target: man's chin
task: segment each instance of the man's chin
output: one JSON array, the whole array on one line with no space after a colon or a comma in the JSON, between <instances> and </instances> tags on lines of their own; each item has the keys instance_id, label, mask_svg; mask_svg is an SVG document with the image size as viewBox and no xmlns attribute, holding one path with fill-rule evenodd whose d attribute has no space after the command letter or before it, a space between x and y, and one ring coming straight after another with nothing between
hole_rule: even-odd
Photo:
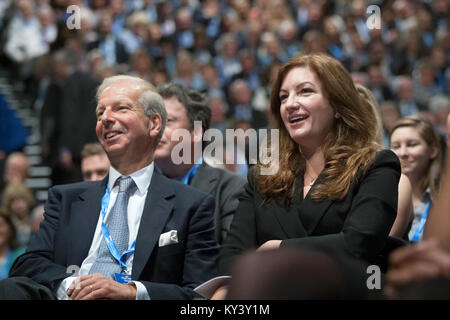
<instances>
[{"instance_id":1,"label":"man's chin","mask_svg":"<svg viewBox=\"0 0 450 320\"><path fill-rule=\"evenodd\" d=\"M104 145L105 152L107 153L108 157L114 157L126 154L126 150L124 148L117 144L107 145L108 144Z\"/></svg>"}]
</instances>

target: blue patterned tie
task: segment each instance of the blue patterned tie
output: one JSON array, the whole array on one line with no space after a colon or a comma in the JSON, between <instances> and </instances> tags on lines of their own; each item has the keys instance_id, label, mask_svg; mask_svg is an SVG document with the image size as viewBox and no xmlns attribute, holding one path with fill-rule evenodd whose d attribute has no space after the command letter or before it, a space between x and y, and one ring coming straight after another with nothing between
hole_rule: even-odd
<instances>
[{"instance_id":1,"label":"blue patterned tie","mask_svg":"<svg viewBox=\"0 0 450 320\"><path fill-rule=\"evenodd\" d=\"M119 191L115 202L108 216L106 225L115 244L120 254L121 254L128 249L129 235L127 215L127 207L129 198L136 186L131 177L125 178L121 177L117 180L119 183ZM97 258L90 270L88 274L99 273L114 279L114 274L123 271L119 263L114 259L107 246L103 235L99 249Z\"/></svg>"}]
</instances>

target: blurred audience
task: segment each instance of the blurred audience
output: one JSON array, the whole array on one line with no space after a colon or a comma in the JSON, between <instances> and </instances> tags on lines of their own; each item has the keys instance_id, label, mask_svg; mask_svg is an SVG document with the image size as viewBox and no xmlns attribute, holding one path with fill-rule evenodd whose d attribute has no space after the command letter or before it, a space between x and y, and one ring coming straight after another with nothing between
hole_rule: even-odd
<instances>
[{"instance_id":1,"label":"blurred audience","mask_svg":"<svg viewBox=\"0 0 450 320\"><path fill-rule=\"evenodd\" d=\"M86 141L76 147L65 134L74 130L64 121L65 115L89 114L78 110L90 104L81 102L69 106L61 100L55 104L55 95L77 100L64 90L64 83L75 80L68 75L83 71L100 81L105 77L120 73L136 75L158 85L168 82L175 81L222 99L225 106L225 119L220 123L221 129L232 128L234 117L250 121L253 128L265 127L268 122L268 99L273 76L280 64L298 53L326 52L342 62L350 72L371 90L380 104L394 103L401 117L426 111L440 133L449 111L442 99L435 98L437 94L449 95L450 90L448 48L449 39L448 16L450 6L443 0L430 2L397 0L378 2L382 16L382 29L368 30L366 10L370 2L364 0L348 2L287 0L267 1L123 1L78 1L71 3L79 6L81 11L81 29L68 30L66 23L71 16L66 11L69 1L20 0L16 1L3 1L0 7L0 21L3 36L0 42L0 58L7 61L27 61L8 65L7 69L19 78L26 76L39 94L31 95L32 103L43 107L41 127L43 142L43 154L54 171L53 184L77 180L70 172L78 172L81 147ZM44 53L56 57L55 72L42 78L42 72L33 73L35 63L42 66ZM386 145L395 112L381 105ZM63 59L54 54L62 49L69 50L75 58L69 69L58 66ZM90 131L84 127L76 129L81 134L87 136ZM90 94L77 92L78 97L90 97ZM244 80L248 88L238 84ZM254 110L262 112L261 116L255 114ZM83 122L71 121L79 126Z\"/></svg>"},{"instance_id":2,"label":"blurred audience","mask_svg":"<svg viewBox=\"0 0 450 320\"><path fill-rule=\"evenodd\" d=\"M29 176L29 172L30 166L28 158L24 153L20 152L14 152L9 154L6 160L4 172L4 177L3 177L5 184L14 183L23 183Z\"/></svg>"},{"instance_id":3,"label":"blurred audience","mask_svg":"<svg viewBox=\"0 0 450 320\"><path fill-rule=\"evenodd\" d=\"M33 195L30 189L25 185L21 183L12 183L6 187L3 193L3 198L2 207L5 213L9 215L17 230L17 240L22 245L26 245L29 243L31 231L30 218L31 211L35 203Z\"/></svg>"}]
</instances>

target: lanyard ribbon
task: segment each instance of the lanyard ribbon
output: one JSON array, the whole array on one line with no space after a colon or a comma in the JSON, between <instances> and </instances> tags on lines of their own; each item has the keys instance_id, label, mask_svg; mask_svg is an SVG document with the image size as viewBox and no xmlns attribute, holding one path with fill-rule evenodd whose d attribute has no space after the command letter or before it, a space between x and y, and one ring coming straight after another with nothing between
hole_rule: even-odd
<instances>
[{"instance_id":1,"label":"lanyard ribbon","mask_svg":"<svg viewBox=\"0 0 450 320\"><path fill-rule=\"evenodd\" d=\"M102 198L101 205L102 222L101 227L102 233L108 248L110 252L115 259L120 265L124 272L127 270L126 260L134 253L136 240L134 241L129 249L120 254L112 238L108 229L105 224L105 218L109 203L110 198L109 181L108 182L105 193Z\"/></svg>"},{"instance_id":2,"label":"lanyard ribbon","mask_svg":"<svg viewBox=\"0 0 450 320\"><path fill-rule=\"evenodd\" d=\"M185 178L184 176L183 183L188 186L192 179L195 175L199 167L202 163L204 158L200 157L199 161L191 168L186 176Z\"/></svg>"},{"instance_id":3,"label":"lanyard ribbon","mask_svg":"<svg viewBox=\"0 0 450 320\"><path fill-rule=\"evenodd\" d=\"M424 226L426 222L428 212L431 205L431 201L429 201L423 214L422 215L418 225L411 241L415 242L419 241L419 237L421 236Z\"/></svg>"}]
</instances>

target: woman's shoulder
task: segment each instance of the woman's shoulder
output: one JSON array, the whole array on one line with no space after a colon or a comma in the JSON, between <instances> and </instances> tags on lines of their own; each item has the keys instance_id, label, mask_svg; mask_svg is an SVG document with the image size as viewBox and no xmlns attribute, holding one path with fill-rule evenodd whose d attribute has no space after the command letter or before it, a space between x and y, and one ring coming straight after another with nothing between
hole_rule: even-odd
<instances>
[{"instance_id":1,"label":"woman's shoulder","mask_svg":"<svg viewBox=\"0 0 450 320\"><path fill-rule=\"evenodd\" d=\"M375 154L375 158L372 164L372 167L387 166L391 166L401 171L400 161L395 153L389 149L384 149L379 151Z\"/></svg>"}]
</instances>

